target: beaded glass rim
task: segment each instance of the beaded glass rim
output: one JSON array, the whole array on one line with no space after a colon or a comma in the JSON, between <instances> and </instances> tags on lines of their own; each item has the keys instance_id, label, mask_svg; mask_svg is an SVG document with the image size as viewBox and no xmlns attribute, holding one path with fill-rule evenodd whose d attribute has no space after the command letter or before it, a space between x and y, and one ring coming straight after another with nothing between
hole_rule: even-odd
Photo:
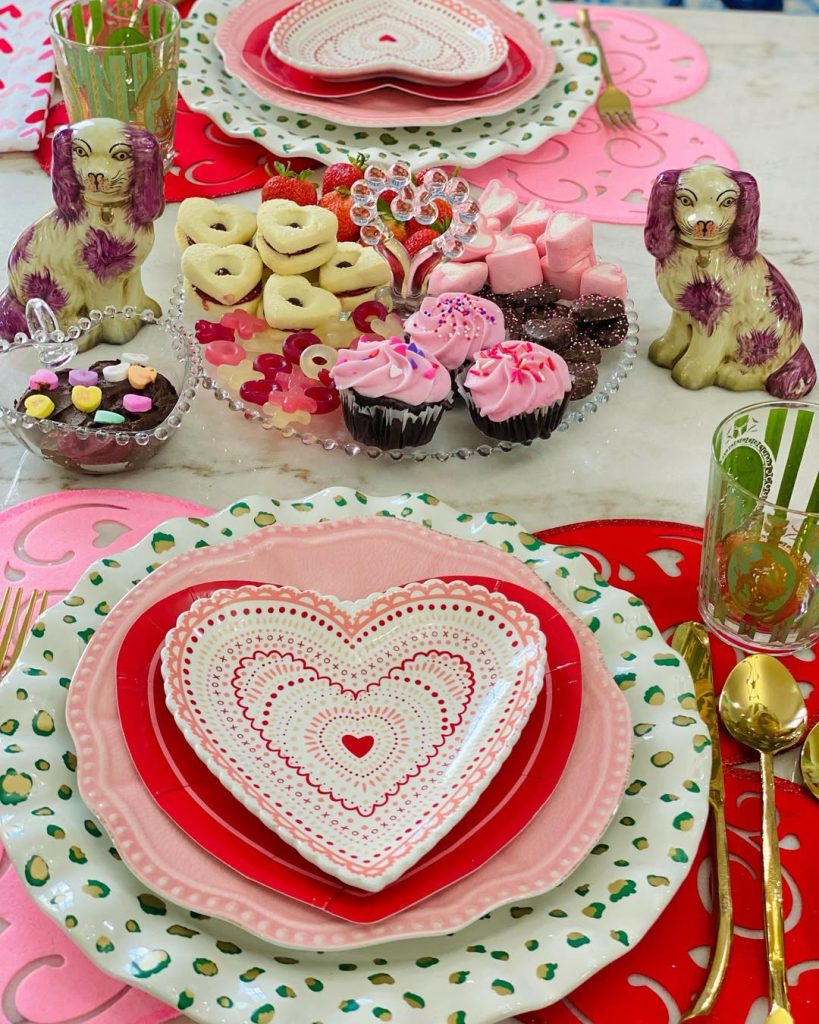
<instances>
[{"instance_id":1,"label":"beaded glass rim","mask_svg":"<svg viewBox=\"0 0 819 1024\"><path fill-rule=\"evenodd\" d=\"M202 374L201 347L192 336L177 329L178 314L174 315L177 292L181 292L181 278L171 300L172 312L165 316L157 316L150 310L137 311L135 306L125 306L122 310L109 305L102 310L93 310L63 331L53 330L36 339L18 333L13 340L0 339L0 355L26 348L40 349L44 345L76 342L103 320L139 318L145 323L164 329L170 338L174 355L182 360L183 378L174 407L165 419L150 431L126 432L110 427L76 427L46 419L40 419L21 413L12 407L0 404L0 421L10 426L21 426L27 430L38 430L44 434L55 433L71 434L84 439L92 436L100 440L112 440L123 446L131 442L144 447L152 438L165 442L171 435L171 431L178 428L189 410Z\"/></svg>"},{"instance_id":2,"label":"beaded glass rim","mask_svg":"<svg viewBox=\"0 0 819 1024\"><path fill-rule=\"evenodd\" d=\"M542 443L540 439L531 442L493 441L489 438L473 447L430 449L381 449L356 442L351 438L347 441L291 426L277 427L270 418L223 387L203 364L201 380L203 389L211 392L216 400L225 402L228 408L268 430L275 430L286 438L293 438L308 446L318 446L329 452L336 451L351 456L363 455L372 459L387 458L393 461L408 460L418 462L433 459L442 462L457 459L464 461L474 456L487 457ZM616 362L608 368L606 378L600 380L594 394L585 399L571 403L568 411L554 432L564 432L575 424L580 424L606 404L616 393L631 371L637 356L639 329L637 314L632 299L626 301L626 313L629 325L626 339L615 349L608 349L603 352L619 353ZM179 317L174 329L190 338L191 333L183 322L185 297L179 285L174 294L172 309Z\"/></svg>"}]
</instances>

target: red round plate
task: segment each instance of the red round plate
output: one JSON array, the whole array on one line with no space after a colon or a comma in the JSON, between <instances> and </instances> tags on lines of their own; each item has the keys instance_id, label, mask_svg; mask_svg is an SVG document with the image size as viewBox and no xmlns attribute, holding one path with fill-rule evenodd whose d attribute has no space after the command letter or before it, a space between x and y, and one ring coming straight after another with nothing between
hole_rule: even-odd
<instances>
[{"instance_id":1,"label":"red round plate","mask_svg":"<svg viewBox=\"0 0 819 1024\"><path fill-rule=\"evenodd\" d=\"M507 37L508 53L506 60L495 72L480 79L448 86L431 83L413 82L389 76L374 76L366 79L331 81L294 68L282 61L271 52L268 46L268 36L273 25L288 13L289 8L257 25L248 36L242 49L242 57L249 68L261 77L286 90L315 98L338 99L359 95L387 87L436 101L460 102L488 98L506 92L523 81L532 71L531 61L523 49L515 42Z\"/></svg>"},{"instance_id":2,"label":"red round plate","mask_svg":"<svg viewBox=\"0 0 819 1024\"><path fill-rule=\"evenodd\" d=\"M445 581L459 579L496 590L537 616L546 637L550 673L528 722L509 757L473 807L443 839L401 878L376 894L345 885L305 860L221 786L182 736L165 704L160 655L166 634L192 602L217 590L256 582L242 579L203 583L178 592L156 603L133 623L122 644L117 663L117 703L124 737L137 771L157 804L187 835L215 857L253 881L354 923L374 923L401 911L466 876L495 855L529 823L557 785L573 746L580 714L582 691L580 655L572 629L555 608L532 592L510 582L466 575L442 577Z\"/></svg>"}]
</instances>

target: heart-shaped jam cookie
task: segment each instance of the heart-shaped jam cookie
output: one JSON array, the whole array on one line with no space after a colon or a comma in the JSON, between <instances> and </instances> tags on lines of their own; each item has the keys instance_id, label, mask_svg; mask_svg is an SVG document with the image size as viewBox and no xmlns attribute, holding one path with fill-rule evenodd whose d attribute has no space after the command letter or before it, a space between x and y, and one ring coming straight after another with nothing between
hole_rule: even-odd
<instances>
[{"instance_id":1,"label":"heart-shaped jam cookie","mask_svg":"<svg viewBox=\"0 0 819 1024\"><path fill-rule=\"evenodd\" d=\"M182 271L187 281L195 291L203 304L209 303L220 306L231 307L250 302L256 303L261 291L262 263L258 253L248 246L232 245L221 248L210 244L196 244L186 249L181 258Z\"/></svg>"},{"instance_id":2,"label":"heart-shaped jam cookie","mask_svg":"<svg viewBox=\"0 0 819 1024\"><path fill-rule=\"evenodd\" d=\"M205 243L221 247L237 244L248 244L256 231L256 218L254 212L236 204L220 204L204 197L191 197L184 200L179 207L175 231L175 237L180 249L185 250L190 244Z\"/></svg>"},{"instance_id":3,"label":"heart-shaped jam cookie","mask_svg":"<svg viewBox=\"0 0 819 1024\"><path fill-rule=\"evenodd\" d=\"M285 840L325 870L361 888L376 891L408 869L458 821L478 797L514 745L542 686L546 660L544 638L536 618L501 594L467 582L434 580L398 587L353 603L285 586L240 587L197 601L169 634L161 657L167 703L185 737L221 783Z\"/></svg>"},{"instance_id":4,"label":"heart-shaped jam cookie","mask_svg":"<svg viewBox=\"0 0 819 1024\"><path fill-rule=\"evenodd\" d=\"M264 263L276 274L302 274L321 266L336 252L337 217L330 211L317 206L302 207L289 200L273 199L261 204L257 216L258 229L255 243Z\"/></svg>"},{"instance_id":5,"label":"heart-shaped jam cookie","mask_svg":"<svg viewBox=\"0 0 819 1024\"><path fill-rule=\"evenodd\" d=\"M341 312L341 302L332 293L312 285L306 278L296 275L279 275L273 274L268 279L264 287L262 304L265 318L272 330L275 340L281 340L297 330L314 329L338 318Z\"/></svg>"},{"instance_id":6,"label":"heart-shaped jam cookie","mask_svg":"<svg viewBox=\"0 0 819 1024\"><path fill-rule=\"evenodd\" d=\"M377 289L390 283L392 277L388 264L376 250L369 246L363 246L355 242L344 242L338 244L337 250L319 270L319 285L337 296L341 302L343 311L350 311L363 301L373 298Z\"/></svg>"}]
</instances>

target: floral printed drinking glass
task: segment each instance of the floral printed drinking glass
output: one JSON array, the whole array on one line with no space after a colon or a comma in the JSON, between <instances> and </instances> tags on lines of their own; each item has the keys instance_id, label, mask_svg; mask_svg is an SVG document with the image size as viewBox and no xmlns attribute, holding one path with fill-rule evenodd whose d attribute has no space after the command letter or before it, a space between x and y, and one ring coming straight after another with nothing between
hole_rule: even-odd
<instances>
[{"instance_id":1,"label":"floral printed drinking glass","mask_svg":"<svg viewBox=\"0 0 819 1024\"><path fill-rule=\"evenodd\" d=\"M109 117L145 127L156 136L160 144L165 169L169 170L173 157L173 140L176 111L180 37L180 15L166 0L66 0L53 10L50 21L55 60L70 123L94 117Z\"/></svg>"},{"instance_id":2,"label":"floral printed drinking glass","mask_svg":"<svg viewBox=\"0 0 819 1024\"><path fill-rule=\"evenodd\" d=\"M717 428L712 441L708 497L699 590L700 613L708 627L721 637L741 649L783 654L807 647L819 638L819 404L778 402L755 404L731 414Z\"/></svg>"}]
</instances>

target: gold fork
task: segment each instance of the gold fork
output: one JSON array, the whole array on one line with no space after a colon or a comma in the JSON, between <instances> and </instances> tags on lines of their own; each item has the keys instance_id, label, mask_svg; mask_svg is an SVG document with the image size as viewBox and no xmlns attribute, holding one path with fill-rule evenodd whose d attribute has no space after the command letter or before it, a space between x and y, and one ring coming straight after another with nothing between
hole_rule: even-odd
<instances>
[{"instance_id":1,"label":"gold fork","mask_svg":"<svg viewBox=\"0 0 819 1024\"><path fill-rule=\"evenodd\" d=\"M10 670L17 660L33 622L35 614L39 616L45 611L48 600L48 593L33 590L25 606L25 610L21 612L23 601L23 592L21 588L7 588L0 604L0 628L3 632L0 636L0 678ZM12 607L9 613L9 603Z\"/></svg>"},{"instance_id":2,"label":"gold fork","mask_svg":"<svg viewBox=\"0 0 819 1024\"><path fill-rule=\"evenodd\" d=\"M578 21L600 53L601 69L606 85L603 91L599 96L596 105L601 118L610 128L638 128L630 99L622 90L615 86L600 38L592 26L588 11L585 7L578 10Z\"/></svg>"}]
</instances>

